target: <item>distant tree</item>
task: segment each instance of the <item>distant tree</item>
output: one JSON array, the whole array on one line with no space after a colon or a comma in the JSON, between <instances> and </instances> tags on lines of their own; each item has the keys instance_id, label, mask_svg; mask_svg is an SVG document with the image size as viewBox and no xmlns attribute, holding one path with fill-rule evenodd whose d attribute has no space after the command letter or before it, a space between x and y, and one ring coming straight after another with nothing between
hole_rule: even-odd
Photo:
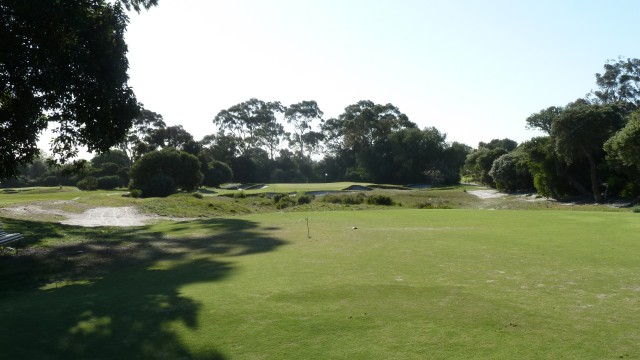
<instances>
[{"instance_id":1,"label":"distant tree","mask_svg":"<svg viewBox=\"0 0 640 360\"><path fill-rule=\"evenodd\" d=\"M214 159L230 164L235 157L241 155L240 145L241 139L237 138L231 134L224 134L224 132L218 132L217 134L207 135L200 141L202 152L206 153L211 157L206 163Z\"/></svg>"},{"instance_id":2,"label":"distant tree","mask_svg":"<svg viewBox=\"0 0 640 360\"><path fill-rule=\"evenodd\" d=\"M205 172L203 172L204 176L203 185L214 187L218 187L222 184L230 182L233 178L233 174L232 170L228 164L218 161L214 160L209 163Z\"/></svg>"},{"instance_id":3,"label":"distant tree","mask_svg":"<svg viewBox=\"0 0 640 360\"><path fill-rule=\"evenodd\" d=\"M619 58L618 61L610 60L604 65L604 73L596 73L596 83L599 89L593 92L599 104L608 104L619 103L631 105L630 110L637 109L640 105L640 59L627 59Z\"/></svg>"},{"instance_id":4,"label":"distant tree","mask_svg":"<svg viewBox=\"0 0 640 360\"><path fill-rule=\"evenodd\" d=\"M640 111L633 112L624 127L617 132L605 142L604 147L609 157L619 161L625 165L635 167L640 173Z\"/></svg>"},{"instance_id":5,"label":"distant tree","mask_svg":"<svg viewBox=\"0 0 640 360\"><path fill-rule=\"evenodd\" d=\"M160 0L121 0L118 2L120 2L129 10L133 9L137 12L140 12L144 7L144 9L148 9L153 6L157 6L159 1Z\"/></svg>"},{"instance_id":6,"label":"distant tree","mask_svg":"<svg viewBox=\"0 0 640 360\"><path fill-rule=\"evenodd\" d=\"M548 137L532 139L524 149L529 158L529 167L534 179L534 183L539 192L558 199L573 195L592 195L597 202L604 202L606 193L615 194L630 184L640 189L633 179L639 175L629 162L634 153L632 142L633 125L629 125L629 129L621 130L624 126L624 118L640 106L640 59L620 59L616 61L610 59L604 66L604 72L595 74L597 88L587 99L579 99L563 107L550 107L532 115L527 120L527 127L539 129L547 133ZM627 143L629 151L621 151L626 148L622 143ZM606 159L603 145L607 154Z\"/></svg>"},{"instance_id":7,"label":"distant tree","mask_svg":"<svg viewBox=\"0 0 640 360\"><path fill-rule=\"evenodd\" d=\"M221 132L233 134L234 137L240 140L238 144L243 153L248 149L258 147L261 145L274 143L271 138L277 128L276 114L285 111L280 102L266 102L253 98L245 102L233 106L228 109L220 111L213 120L213 122Z\"/></svg>"},{"instance_id":8,"label":"distant tree","mask_svg":"<svg viewBox=\"0 0 640 360\"><path fill-rule=\"evenodd\" d=\"M320 125L323 122L322 117L324 113L320 109L316 101L303 101L289 106L284 113L284 117L287 122L293 126L293 132L289 134L289 143L297 149L297 151L304 155L305 151L314 149L317 143L316 139L319 139L320 132L313 132L313 122L317 120ZM310 134L315 133L315 135Z\"/></svg>"},{"instance_id":9,"label":"distant tree","mask_svg":"<svg viewBox=\"0 0 640 360\"><path fill-rule=\"evenodd\" d=\"M393 159L390 149L389 137L393 132L405 129L416 128L416 124L412 122L396 107L391 104L382 105L365 100L346 107L344 112L337 118L329 119L322 124L322 131L325 139L328 155L334 158L330 163L341 166L340 172L344 174L338 178L354 181L373 180L371 176L377 177L374 173L382 173L381 168L392 168Z\"/></svg>"},{"instance_id":10,"label":"distant tree","mask_svg":"<svg viewBox=\"0 0 640 360\"><path fill-rule=\"evenodd\" d=\"M555 154L553 142L549 136L544 137L535 137L521 144L520 148L522 153L527 157L527 161L528 169L533 178L534 186L539 194L548 198L561 199L565 197L569 192L562 189L563 185L566 187L566 182L560 179L560 172L556 170L562 165Z\"/></svg>"},{"instance_id":11,"label":"distant tree","mask_svg":"<svg viewBox=\"0 0 640 360\"><path fill-rule=\"evenodd\" d=\"M543 131L547 134L551 134L551 128L553 121L559 117L563 110L563 108L561 107L552 106L537 113L533 114L526 119L527 128L532 129L538 129Z\"/></svg>"},{"instance_id":12,"label":"distant tree","mask_svg":"<svg viewBox=\"0 0 640 360\"><path fill-rule=\"evenodd\" d=\"M321 153L323 149L322 145L325 139L324 134L320 131L310 131L301 136L301 140L304 145L305 150L308 157L311 155L317 155Z\"/></svg>"},{"instance_id":13,"label":"distant tree","mask_svg":"<svg viewBox=\"0 0 640 360\"><path fill-rule=\"evenodd\" d=\"M111 163L115 164L119 167L129 167L129 158L125 152L121 150L116 149L112 149L108 151L94 156L91 160L91 164L94 168L98 168L103 167L103 165L107 163Z\"/></svg>"},{"instance_id":14,"label":"distant tree","mask_svg":"<svg viewBox=\"0 0 640 360\"><path fill-rule=\"evenodd\" d=\"M344 112L336 119L329 119L322 128L327 132L327 137L333 140L340 140L342 148L354 148L358 149L373 145L376 140L382 139L388 136L394 131L406 128L416 128L416 124L410 121L406 115L400 112L398 108L390 104L383 105L377 104L367 100L362 100L355 104L346 107Z\"/></svg>"},{"instance_id":15,"label":"distant tree","mask_svg":"<svg viewBox=\"0 0 640 360\"><path fill-rule=\"evenodd\" d=\"M620 195L624 197L638 197L640 194L640 111L635 111L630 116L625 126L606 141L604 146L610 166L614 167L621 175L616 178L608 179L609 186L613 188L616 182L619 184L620 191Z\"/></svg>"},{"instance_id":16,"label":"distant tree","mask_svg":"<svg viewBox=\"0 0 640 360\"><path fill-rule=\"evenodd\" d=\"M111 176L116 175L116 174L120 168L121 167L117 164L113 163L104 163L100 168L96 168L88 174L98 177L105 176Z\"/></svg>"},{"instance_id":17,"label":"distant tree","mask_svg":"<svg viewBox=\"0 0 640 360\"><path fill-rule=\"evenodd\" d=\"M461 174L467 155L473 151L471 147L465 144L453 141L449 146L445 148L441 158L445 174L444 179L444 184L452 184L459 183L461 179Z\"/></svg>"},{"instance_id":18,"label":"distant tree","mask_svg":"<svg viewBox=\"0 0 640 360\"><path fill-rule=\"evenodd\" d=\"M274 121L265 124L256 130L255 133L257 139L256 144L266 150L269 154L269 158L273 160L278 147L282 140L285 133L284 126Z\"/></svg>"},{"instance_id":19,"label":"distant tree","mask_svg":"<svg viewBox=\"0 0 640 360\"><path fill-rule=\"evenodd\" d=\"M494 139L487 143L480 142L478 147L483 147L490 150L501 149L510 152L516 149L518 145L516 141L506 138L504 139Z\"/></svg>"},{"instance_id":20,"label":"distant tree","mask_svg":"<svg viewBox=\"0 0 640 360\"><path fill-rule=\"evenodd\" d=\"M278 156L273 163L274 168L271 173L270 177L271 182L284 183L302 183L309 182L310 178L314 178L317 177L313 173L313 167L310 162L310 159L299 152L294 153L288 149L281 149Z\"/></svg>"},{"instance_id":21,"label":"distant tree","mask_svg":"<svg viewBox=\"0 0 640 360\"><path fill-rule=\"evenodd\" d=\"M246 149L243 155L240 156L233 159L231 166L235 181L243 183L256 183L269 181L269 176L272 170L270 165L269 156L263 149L257 148Z\"/></svg>"},{"instance_id":22,"label":"distant tree","mask_svg":"<svg viewBox=\"0 0 640 360\"><path fill-rule=\"evenodd\" d=\"M494 161L500 157L514 150L517 146L517 142L510 139L493 139L488 143L480 142L477 149L469 153L465 161L463 172L474 180L486 185L494 187L496 185L493 178L489 174Z\"/></svg>"},{"instance_id":23,"label":"distant tree","mask_svg":"<svg viewBox=\"0 0 640 360\"><path fill-rule=\"evenodd\" d=\"M25 167L24 175L26 175L28 179L34 180L45 174L49 170L49 166L47 164L46 159L38 157L40 158L35 158L32 162Z\"/></svg>"},{"instance_id":24,"label":"distant tree","mask_svg":"<svg viewBox=\"0 0 640 360\"><path fill-rule=\"evenodd\" d=\"M557 155L569 164L584 159L588 162L591 187L591 192L596 202L603 202L603 191L598 173L598 165L604 161L603 145L615 132L622 128L624 123L620 108L612 105L588 105L580 104L567 107L557 119L552 124L551 133Z\"/></svg>"},{"instance_id":25,"label":"distant tree","mask_svg":"<svg viewBox=\"0 0 640 360\"><path fill-rule=\"evenodd\" d=\"M379 166L394 175L393 179L385 179L385 182L398 183L441 183L445 181L441 174L444 170L442 161L445 149L447 148L446 139L446 135L442 133L433 127L429 127L422 130L415 128L402 129L392 133L389 138L391 147L388 151L388 155L377 154L380 156L390 156L388 160L381 162ZM375 155L371 160L371 167L375 167Z\"/></svg>"},{"instance_id":26,"label":"distant tree","mask_svg":"<svg viewBox=\"0 0 640 360\"><path fill-rule=\"evenodd\" d=\"M146 109L141 109L140 114L134 118L132 127L128 131L124 140L118 144L118 148L126 153L132 163L140 157L147 152L155 150L157 146L148 144L148 139L156 130L167 128L162 116L162 115Z\"/></svg>"},{"instance_id":27,"label":"distant tree","mask_svg":"<svg viewBox=\"0 0 640 360\"><path fill-rule=\"evenodd\" d=\"M145 137L145 141L149 144L152 149L158 149L171 148L179 150L184 150L193 148L195 145L193 136L180 125L175 125L162 128L158 128L153 130Z\"/></svg>"},{"instance_id":28,"label":"distant tree","mask_svg":"<svg viewBox=\"0 0 640 360\"><path fill-rule=\"evenodd\" d=\"M201 144L197 141L193 140L190 140L182 146L182 150L190 154L197 156L201 153L203 149Z\"/></svg>"},{"instance_id":29,"label":"distant tree","mask_svg":"<svg viewBox=\"0 0 640 360\"><path fill-rule=\"evenodd\" d=\"M52 142L52 154L63 163L77 156L79 146L86 146L90 152L104 152L122 140L139 110L139 105L128 83L126 49L124 36L128 19L121 5L138 10L157 4L157 0L140 1L136 0L112 1L100 0L42 1L5 0L0 3L0 128L2 132L0 139L0 178L15 177L17 166L31 162L38 154L37 143L39 135L50 125L56 125L53 129L55 136Z\"/></svg>"},{"instance_id":30,"label":"distant tree","mask_svg":"<svg viewBox=\"0 0 640 360\"><path fill-rule=\"evenodd\" d=\"M550 107L530 116L527 120L527 127L540 129L546 132L549 136L544 138L536 138L526 149L530 159L530 168L537 191L545 196L552 197L559 200L574 195L590 195L591 191L582 184L590 182L588 178L584 178L584 174L588 173L588 169L584 170L582 161L567 162L565 157L560 156L556 149L554 135L552 131L553 125L562 115L566 108L572 108L592 105L586 99L578 99L564 107Z\"/></svg>"}]
</instances>

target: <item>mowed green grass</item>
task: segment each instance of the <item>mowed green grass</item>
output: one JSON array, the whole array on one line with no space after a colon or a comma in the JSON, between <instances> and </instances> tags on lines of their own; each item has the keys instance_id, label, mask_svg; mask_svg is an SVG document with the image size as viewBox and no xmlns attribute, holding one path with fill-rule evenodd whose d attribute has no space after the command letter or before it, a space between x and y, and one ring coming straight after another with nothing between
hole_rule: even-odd
<instances>
[{"instance_id":1,"label":"mowed green grass","mask_svg":"<svg viewBox=\"0 0 640 360\"><path fill-rule=\"evenodd\" d=\"M411 210L400 209L385 211L344 211L301 213L276 213L153 225L126 229L105 228L89 229L4 218L5 226L25 233L28 245L18 256L0 257L0 359L17 359L426 359L607 359L640 357L640 248L640 216L632 213L545 211Z\"/></svg>"}]
</instances>

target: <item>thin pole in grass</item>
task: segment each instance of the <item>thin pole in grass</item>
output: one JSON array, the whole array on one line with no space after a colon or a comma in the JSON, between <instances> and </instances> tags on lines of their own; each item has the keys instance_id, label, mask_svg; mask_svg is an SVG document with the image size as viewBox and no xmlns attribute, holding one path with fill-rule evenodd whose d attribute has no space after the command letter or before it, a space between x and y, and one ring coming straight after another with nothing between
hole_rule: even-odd
<instances>
[{"instance_id":1,"label":"thin pole in grass","mask_svg":"<svg viewBox=\"0 0 640 360\"><path fill-rule=\"evenodd\" d=\"M309 222L308 218L309 217L305 218L307 227L307 237L310 238L311 238L310 233Z\"/></svg>"}]
</instances>

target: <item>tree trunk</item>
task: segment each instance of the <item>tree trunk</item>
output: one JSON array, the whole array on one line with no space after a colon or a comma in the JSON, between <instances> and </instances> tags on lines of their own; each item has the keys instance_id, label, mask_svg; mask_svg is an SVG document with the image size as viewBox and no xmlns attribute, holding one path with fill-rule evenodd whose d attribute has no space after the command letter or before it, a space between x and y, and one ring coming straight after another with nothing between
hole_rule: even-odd
<instances>
[{"instance_id":1,"label":"tree trunk","mask_svg":"<svg viewBox=\"0 0 640 360\"><path fill-rule=\"evenodd\" d=\"M569 185L576 189L580 194L585 195L591 195L592 193L587 190L581 183L574 178L567 172L565 168L563 168L560 162L556 158L555 164L556 166L556 170L557 174L566 178Z\"/></svg>"},{"instance_id":2,"label":"tree trunk","mask_svg":"<svg viewBox=\"0 0 640 360\"><path fill-rule=\"evenodd\" d=\"M591 190L593 194L594 200L598 203L603 203L603 197L600 191L600 186L597 175L597 167L594 159L593 158L592 154L584 149L583 150L588 160L590 169Z\"/></svg>"}]
</instances>

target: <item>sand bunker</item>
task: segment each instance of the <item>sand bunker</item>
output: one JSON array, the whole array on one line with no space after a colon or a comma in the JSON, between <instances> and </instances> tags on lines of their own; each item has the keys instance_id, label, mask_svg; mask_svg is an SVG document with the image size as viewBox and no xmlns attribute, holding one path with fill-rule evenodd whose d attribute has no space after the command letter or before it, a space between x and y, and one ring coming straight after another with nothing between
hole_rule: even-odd
<instances>
[{"instance_id":1,"label":"sand bunker","mask_svg":"<svg viewBox=\"0 0 640 360\"><path fill-rule=\"evenodd\" d=\"M100 207L96 208L90 209L80 214L71 214L67 215L68 219L61 222L63 224L87 227L110 226L124 227L125 226L140 226L144 225L150 220L154 219L154 217L141 214L133 207Z\"/></svg>"},{"instance_id":2,"label":"sand bunker","mask_svg":"<svg viewBox=\"0 0 640 360\"><path fill-rule=\"evenodd\" d=\"M112 226L118 227L135 226L141 226L147 224L152 220L165 219L157 216L152 216L141 214L133 207L103 207L93 208L80 213L73 213L60 210L46 209L40 206L34 205L29 205L2 209L2 210L19 216L28 217L40 215L54 215L67 218L59 222L63 224L87 227Z\"/></svg>"},{"instance_id":3,"label":"sand bunker","mask_svg":"<svg viewBox=\"0 0 640 360\"><path fill-rule=\"evenodd\" d=\"M498 192L497 190L474 190L470 191L467 191L468 193L478 197L478 198L483 199L491 199L503 197L507 195L508 194Z\"/></svg>"}]
</instances>

